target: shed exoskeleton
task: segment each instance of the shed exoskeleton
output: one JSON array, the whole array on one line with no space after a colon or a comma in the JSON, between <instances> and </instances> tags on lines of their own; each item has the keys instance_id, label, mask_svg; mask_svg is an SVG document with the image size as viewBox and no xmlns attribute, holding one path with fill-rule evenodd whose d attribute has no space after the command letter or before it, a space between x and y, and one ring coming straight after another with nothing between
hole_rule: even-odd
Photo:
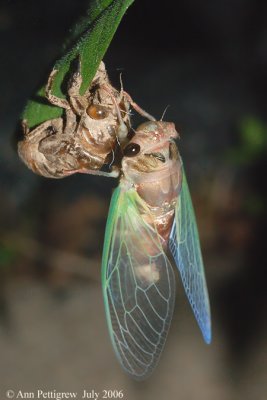
<instances>
[{"instance_id":1,"label":"shed exoskeleton","mask_svg":"<svg viewBox=\"0 0 267 400\"><path fill-rule=\"evenodd\" d=\"M130 127L129 110L129 103L125 96L123 90L119 91L110 84L104 64L102 61L90 86L82 96L79 91L83 80L79 69L73 74L69 82L67 99L59 98L52 93L53 82L57 73L55 68L50 75L46 87L46 98L50 103L63 109L62 117L45 121L32 130L29 130L27 121L23 119L22 124L24 136L18 144L18 153L27 166L39 175L52 178L61 178L76 173L87 173L98 175L119 176L119 170L116 166L112 166L110 172L104 172L100 170L114 151L117 142L122 143L127 140L127 134Z\"/></svg>"}]
</instances>

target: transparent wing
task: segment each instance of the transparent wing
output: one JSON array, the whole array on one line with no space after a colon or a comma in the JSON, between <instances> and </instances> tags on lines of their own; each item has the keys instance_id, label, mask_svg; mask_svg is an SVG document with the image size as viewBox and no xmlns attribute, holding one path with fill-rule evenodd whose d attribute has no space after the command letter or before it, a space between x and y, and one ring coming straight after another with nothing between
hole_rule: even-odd
<instances>
[{"instance_id":1,"label":"transparent wing","mask_svg":"<svg viewBox=\"0 0 267 400\"><path fill-rule=\"evenodd\" d=\"M162 248L157 232L149 222L149 210L133 188L125 193L118 187L113 194L106 230L102 268L102 281L105 306L110 335L116 354L124 370L137 379L143 379L150 375L157 363L166 339L173 312L175 293L175 278L171 265Z\"/></svg>"},{"instance_id":2,"label":"transparent wing","mask_svg":"<svg viewBox=\"0 0 267 400\"><path fill-rule=\"evenodd\" d=\"M183 284L188 298L206 343L210 343L211 339L211 325L209 299L208 295L203 264L196 221L187 182L184 171L181 191L176 205L175 216L169 241L169 247L180 273Z\"/></svg>"}]
</instances>

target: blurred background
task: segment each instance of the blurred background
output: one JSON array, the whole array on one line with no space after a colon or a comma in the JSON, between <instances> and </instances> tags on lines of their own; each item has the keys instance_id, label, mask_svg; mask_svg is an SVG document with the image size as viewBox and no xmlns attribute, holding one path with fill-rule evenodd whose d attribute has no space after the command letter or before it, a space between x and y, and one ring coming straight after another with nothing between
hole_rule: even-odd
<instances>
[{"instance_id":1,"label":"blurred background","mask_svg":"<svg viewBox=\"0 0 267 400\"><path fill-rule=\"evenodd\" d=\"M81 395L83 390L122 389L126 400L138 399L225 400L263 400L267 397L266 251L267 77L267 2L262 0L203 1L193 0L167 1L159 6L151 0L136 1L128 10L104 59L112 82L119 88L119 72L123 73L124 87L145 110L159 118L168 104L165 120L174 121L181 137L179 147L186 169L197 216L210 295L213 321L213 342L209 347L204 344L178 278L177 302L171 331L159 366L148 382L134 383L121 370L116 360L109 340L104 313L100 281L100 267L104 230L111 193L117 182L112 179L78 175L61 180L51 180L36 176L24 166L17 157L14 132L26 101L48 74L72 25L86 11L88 0L65 1L2 0L0 4L1 81L0 112L0 390L2 400L7 389L33 392L37 390L76 391Z\"/></svg>"}]
</instances>

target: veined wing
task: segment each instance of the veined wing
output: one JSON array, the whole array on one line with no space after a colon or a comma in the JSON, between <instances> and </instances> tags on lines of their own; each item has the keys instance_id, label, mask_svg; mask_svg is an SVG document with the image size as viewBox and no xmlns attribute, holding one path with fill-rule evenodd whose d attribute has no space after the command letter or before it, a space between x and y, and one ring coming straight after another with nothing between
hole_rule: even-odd
<instances>
[{"instance_id":1,"label":"veined wing","mask_svg":"<svg viewBox=\"0 0 267 400\"><path fill-rule=\"evenodd\" d=\"M103 292L108 326L113 346L118 359L125 371L137 379L144 379L151 374L157 363L166 339L173 312L175 297L175 277L170 263L163 250L158 233L154 227L149 221L149 209L133 188L126 192L119 187L113 193L106 231L102 267L102 278Z\"/></svg>"},{"instance_id":2,"label":"veined wing","mask_svg":"<svg viewBox=\"0 0 267 400\"><path fill-rule=\"evenodd\" d=\"M200 246L197 226L191 198L185 174L183 169L182 188L176 206L175 217L169 241L169 247L180 273L183 284L188 298L206 343L210 343L211 339L211 324L209 300Z\"/></svg>"}]
</instances>

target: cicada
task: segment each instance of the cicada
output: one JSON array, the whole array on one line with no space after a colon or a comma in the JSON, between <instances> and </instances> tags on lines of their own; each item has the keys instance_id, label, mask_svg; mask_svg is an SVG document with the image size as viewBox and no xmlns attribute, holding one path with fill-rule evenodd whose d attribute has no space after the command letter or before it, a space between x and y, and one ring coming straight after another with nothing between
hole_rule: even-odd
<instances>
[{"instance_id":1,"label":"cicada","mask_svg":"<svg viewBox=\"0 0 267 400\"><path fill-rule=\"evenodd\" d=\"M102 264L102 283L107 322L112 343L119 362L125 371L136 379L144 379L150 375L156 366L165 343L172 318L175 299L175 276L168 254L169 249L180 273L184 288L206 344L211 342L211 324L209 300L204 271L197 226L183 164L175 140L179 137L174 124L169 122L157 121L134 103L128 95L134 108L149 120L138 127L134 136L123 150L120 182L112 197L106 228Z\"/></svg>"},{"instance_id":2,"label":"cicada","mask_svg":"<svg viewBox=\"0 0 267 400\"><path fill-rule=\"evenodd\" d=\"M130 120L128 110L129 106L128 101L124 98L122 89L120 92L113 87L108 78L104 63L102 61L90 86L83 95L79 95L82 82L82 77L80 71L80 64L69 80L67 98L63 99L52 94L53 83L57 73L56 68L50 73L46 87L46 97L49 103L64 109L62 117L46 121L30 131L26 120L22 120L23 132L23 140L18 143L18 153L27 166L36 173L51 178L62 178L78 172L99 175L118 176L119 172L117 167L113 165L112 170L107 173L100 171L104 164L109 163L109 155L113 153L118 141L122 142L126 140L130 125Z\"/></svg>"}]
</instances>

